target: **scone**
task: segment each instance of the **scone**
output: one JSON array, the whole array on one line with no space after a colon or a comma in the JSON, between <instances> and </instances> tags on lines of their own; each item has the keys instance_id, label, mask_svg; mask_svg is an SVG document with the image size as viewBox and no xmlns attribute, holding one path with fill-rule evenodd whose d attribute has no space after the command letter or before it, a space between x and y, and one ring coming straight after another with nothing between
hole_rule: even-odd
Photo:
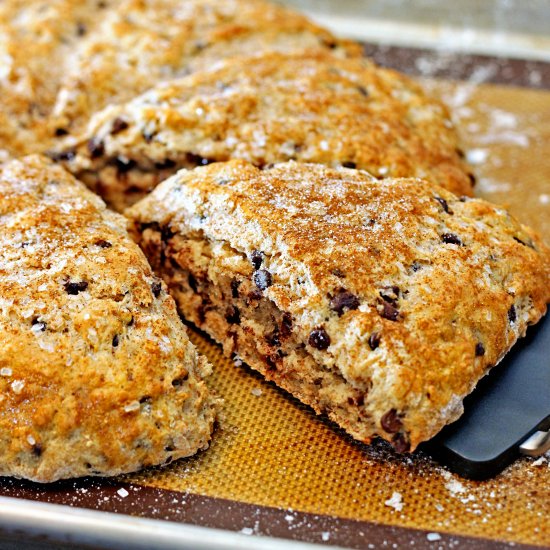
<instances>
[{"instance_id":1,"label":"scone","mask_svg":"<svg viewBox=\"0 0 550 550\"><path fill-rule=\"evenodd\" d=\"M319 413L325 413L354 437L366 443L377 435L391 442L397 451L410 451L461 415L463 398L472 391L477 382L545 312L550 296L550 251L536 234L516 221L504 210L479 199L462 198L420 179L374 179L365 172L289 162L262 171L242 160L178 172L128 211L139 242L157 273L163 277L184 316L221 343L227 356L234 354Z\"/></svg>"},{"instance_id":2,"label":"scone","mask_svg":"<svg viewBox=\"0 0 550 550\"><path fill-rule=\"evenodd\" d=\"M91 115L109 104L130 99L159 82L210 65L220 59L238 54L273 50L287 52L314 49L330 50L338 55L361 55L362 49L358 44L338 39L293 10L260 0L1 0L0 8L0 163L7 157L45 151L65 135L83 128Z\"/></svg>"},{"instance_id":3,"label":"scone","mask_svg":"<svg viewBox=\"0 0 550 550\"><path fill-rule=\"evenodd\" d=\"M211 368L192 346L164 284L154 276L143 254L128 235L124 218L106 209L104 203L60 167L40 157L29 157L5 164L0 173L0 473L41 482L86 475L115 475L191 455L208 446L214 421L214 401L202 379Z\"/></svg>"},{"instance_id":4,"label":"scone","mask_svg":"<svg viewBox=\"0 0 550 550\"><path fill-rule=\"evenodd\" d=\"M72 133L77 132L92 114L108 105L127 100L160 82L211 65L219 60L237 55L273 51L293 52L314 49L330 50L340 55L361 55L363 49L357 44L343 40L338 40L329 32L315 25L304 16L286 7L262 0L119 0L107 2L104 10L95 10L101 23L94 31L89 33L73 58L66 77L62 83L54 113L58 118L58 125Z\"/></svg>"},{"instance_id":5,"label":"scone","mask_svg":"<svg viewBox=\"0 0 550 550\"><path fill-rule=\"evenodd\" d=\"M76 139L69 139L53 156L67 159L66 166L118 210L140 199L158 183L181 168L238 158L246 160L260 167L289 160L364 169L379 177L417 176L441 185L461 195L472 195L472 179L462 158L457 138L445 106L425 94L419 86L403 75L377 66L365 59L339 59L325 52L289 55L273 53L251 58L234 59L182 79L162 83L126 104L111 106L93 117L86 131Z\"/></svg>"}]
</instances>

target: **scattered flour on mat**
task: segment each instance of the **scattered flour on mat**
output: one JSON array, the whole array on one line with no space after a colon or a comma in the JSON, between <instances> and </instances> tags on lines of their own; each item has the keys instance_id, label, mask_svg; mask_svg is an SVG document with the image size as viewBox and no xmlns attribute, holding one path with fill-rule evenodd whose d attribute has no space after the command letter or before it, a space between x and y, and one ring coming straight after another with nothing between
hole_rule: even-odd
<instances>
[{"instance_id":1,"label":"scattered flour on mat","mask_svg":"<svg viewBox=\"0 0 550 550\"><path fill-rule=\"evenodd\" d=\"M396 511L400 512L403 510L404 504L401 493L397 492L393 492L392 497L387 500L384 503L386 506L394 508Z\"/></svg>"},{"instance_id":2,"label":"scattered flour on mat","mask_svg":"<svg viewBox=\"0 0 550 550\"><path fill-rule=\"evenodd\" d=\"M465 493L466 489L464 485L449 472L445 470L442 470L442 477L446 480L445 487L450 492L452 496L454 496Z\"/></svg>"}]
</instances>

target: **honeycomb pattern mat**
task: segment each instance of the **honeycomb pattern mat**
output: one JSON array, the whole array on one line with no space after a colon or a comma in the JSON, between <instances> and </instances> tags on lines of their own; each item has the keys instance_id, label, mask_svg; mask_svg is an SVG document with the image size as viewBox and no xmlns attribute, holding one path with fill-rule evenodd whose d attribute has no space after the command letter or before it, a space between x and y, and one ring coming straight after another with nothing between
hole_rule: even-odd
<instances>
[{"instance_id":1,"label":"honeycomb pattern mat","mask_svg":"<svg viewBox=\"0 0 550 550\"><path fill-rule=\"evenodd\" d=\"M383 444L368 446L355 442L340 430L244 366L238 367L222 356L220 348L201 334L190 328L191 339L215 366L210 386L225 399L223 415L210 448L192 459L181 461L163 469L155 469L125 477L127 481L153 487L253 504L350 519L550 547L550 455L538 459L522 458L494 479L483 482L468 481L452 474L420 452L405 458L396 455ZM536 228L550 241L550 92L467 82L459 83L425 80L426 87L448 103L461 130L464 148L478 178L478 195L508 206L520 219Z\"/></svg>"}]
</instances>

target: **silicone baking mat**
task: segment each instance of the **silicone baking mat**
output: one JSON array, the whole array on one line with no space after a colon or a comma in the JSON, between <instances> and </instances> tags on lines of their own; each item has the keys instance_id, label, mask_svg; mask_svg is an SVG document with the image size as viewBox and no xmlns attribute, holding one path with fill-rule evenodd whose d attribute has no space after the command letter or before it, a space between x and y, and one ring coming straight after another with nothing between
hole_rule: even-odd
<instances>
[{"instance_id":1,"label":"silicone baking mat","mask_svg":"<svg viewBox=\"0 0 550 550\"><path fill-rule=\"evenodd\" d=\"M395 454L383 444L367 446L353 441L336 427L245 367L223 357L219 347L190 327L192 340L214 365L211 385L225 400L222 417L210 448L197 456L165 467L111 480L80 480L43 486L6 479L0 480L0 495L4 495L228 529L251 535L268 535L358 548L425 547L496 548L508 544L550 546L550 457L522 458L493 480L478 482L458 478L421 453L403 457ZM426 77L455 77L463 81L425 79L425 87L448 102L461 133L464 150L477 175L477 194L506 206L550 240L550 116L549 65L436 55L427 52L390 48L383 50L367 47L378 60Z\"/></svg>"}]
</instances>

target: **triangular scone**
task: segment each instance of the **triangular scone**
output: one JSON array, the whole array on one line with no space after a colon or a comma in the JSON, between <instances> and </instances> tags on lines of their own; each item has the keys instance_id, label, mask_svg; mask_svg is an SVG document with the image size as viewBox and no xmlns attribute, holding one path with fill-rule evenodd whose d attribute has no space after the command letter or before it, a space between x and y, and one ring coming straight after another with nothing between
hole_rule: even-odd
<instances>
[{"instance_id":1,"label":"triangular scone","mask_svg":"<svg viewBox=\"0 0 550 550\"><path fill-rule=\"evenodd\" d=\"M115 475L194 454L208 445L214 421L214 403L202 378L210 372L210 366L197 352L189 340L166 288L153 274L143 254L127 235L125 219L107 210L103 202L61 168L38 156L8 163L0 171L0 474L25 478L41 482L86 475Z\"/></svg>"},{"instance_id":2,"label":"triangular scone","mask_svg":"<svg viewBox=\"0 0 550 550\"><path fill-rule=\"evenodd\" d=\"M335 38L331 33L315 24L302 14L288 7L263 0L110 0L102 10L92 7L99 22L85 37L67 70L66 76L62 81L54 113L59 117L59 123L71 133L80 129L92 113L111 104L128 100L159 82L210 66L220 60L238 55L248 55L269 51L293 52L314 49L329 50L338 55L363 55L360 44Z\"/></svg>"},{"instance_id":3,"label":"triangular scone","mask_svg":"<svg viewBox=\"0 0 550 550\"><path fill-rule=\"evenodd\" d=\"M162 83L126 104L111 106L93 117L84 133L74 141L71 137L54 156L68 159L67 168L100 194L118 210L140 199L158 183L181 168L190 168L215 161L242 159L261 167L274 163L292 160L368 170L377 177L423 177L460 195L472 195L472 181L458 146L458 140L446 108L438 101L426 95L420 86L404 75L378 67L366 59L344 59L322 52L288 55L273 53L251 58L237 58L179 80Z\"/></svg>"},{"instance_id":4,"label":"triangular scone","mask_svg":"<svg viewBox=\"0 0 550 550\"><path fill-rule=\"evenodd\" d=\"M228 57L268 51L294 52L314 49L329 50L337 55L363 55L361 46L350 41L337 39L328 31L316 25L303 15L287 7L260 0L67 0L45 1L1 0L0 5L0 53L1 65L0 94L0 161L7 154L15 156L43 151L64 135L82 130L91 115L110 104L128 100L161 81L183 75Z\"/></svg>"},{"instance_id":5,"label":"triangular scone","mask_svg":"<svg viewBox=\"0 0 550 550\"><path fill-rule=\"evenodd\" d=\"M503 210L482 200L461 198L419 179L373 179L365 172L289 162L262 171L240 160L177 173L129 211L140 241L154 268L164 278L184 315L222 343L227 354L234 354L319 412L324 412L356 438L367 442L376 435L391 441L398 452L412 449L461 415L463 400L489 368L497 363L521 335L544 314L550 295L550 253L539 237Z\"/></svg>"}]
</instances>

